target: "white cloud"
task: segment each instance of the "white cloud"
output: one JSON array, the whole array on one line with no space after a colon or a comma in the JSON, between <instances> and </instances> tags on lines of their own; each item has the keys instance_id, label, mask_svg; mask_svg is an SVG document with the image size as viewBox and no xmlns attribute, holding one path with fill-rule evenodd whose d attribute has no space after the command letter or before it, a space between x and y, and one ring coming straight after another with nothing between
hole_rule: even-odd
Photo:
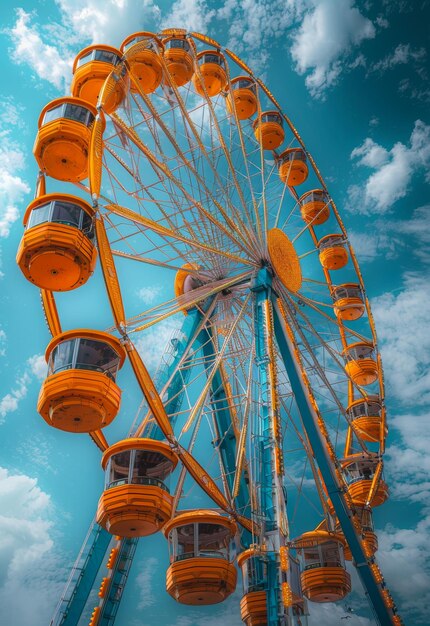
<instances>
[{"instance_id":1,"label":"white cloud","mask_svg":"<svg viewBox=\"0 0 430 626\"><path fill-rule=\"evenodd\" d=\"M167 319L159 323L140 333L140 337L135 341L135 345L149 371L153 374L161 361L161 358L169 344L174 332L178 330L182 324L182 320L178 315Z\"/></svg>"},{"instance_id":2,"label":"white cloud","mask_svg":"<svg viewBox=\"0 0 430 626\"><path fill-rule=\"evenodd\" d=\"M383 214L387 212L397 200L406 196L413 174L424 168L426 181L430 181L430 126L417 119L410 137L409 146L398 141L389 152L369 138L364 141L362 145L354 149L351 154L351 159L358 159L357 164L377 170L368 177L363 186L355 185L350 186L348 190L349 200L349 211L365 214L376 213Z\"/></svg>"},{"instance_id":3,"label":"white cloud","mask_svg":"<svg viewBox=\"0 0 430 626\"><path fill-rule=\"evenodd\" d=\"M34 378L41 380L45 379L47 368L43 355L34 355L27 360L26 364L26 368L23 373L17 376L12 390L0 398L0 424L4 422L5 415L17 411L21 401L26 397L29 386Z\"/></svg>"},{"instance_id":4,"label":"white cloud","mask_svg":"<svg viewBox=\"0 0 430 626\"><path fill-rule=\"evenodd\" d=\"M410 67L413 62L417 63L424 62L426 58L426 50L423 48L414 49L408 44L399 44L392 53L383 58L382 60L376 63L372 64L369 71L374 72L383 72L399 65L407 65Z\"/></svg>"},{"instance_id":5,"label":"white cloud","mask_svg":"<svg viewBox=\"0 0 430 626\"><path fill-rule=\"evenodd\" d=\"M6 334L4 330L0 329L0 356L5 356L6 352L7 335Z\"/></svg>"},{"instance_id":6,"label":"white cloud","mask_svg":"<svg viewBox=\"0 0 430 626\"><path fill-rule=\"evenodd\" d=\"M176 0L172 5L168 14L162 19L161 28L167 28L178 27L183 28L189 31L196 31L205 34L209 24L216 14L215 10L209 8L206 0Z\"/></svg>"},{"instance_id":7,"label":"white cloud","mask_svg":"<svg viewBox=\"0 0 430 626\"><path fill-rule=\"evenodd\" d=\"M152 286L144 287L138 290L137 294L144 304L148 305L153 303L162 290L162 285L154 285Z\"/></svg>"},{"instance_id":8,"label":"white cloud","mask_svg":"<svg viewBox=\"0 0 430 626\"><path fill-rule=\"evenodd\" d=\"M153 578L156 573L156 569L159 562L155 557L149 557L138 567L139 573L136 579L136 584L139 589L139 599L137 607L140 610L144 609L155 604L157 602L153 592L152 584Z\"/></svg>"},{"instance_id":9,"label":"white cloud","mask_svg":"<svg viewBox=\"0 0 430 626\"><path fill-rule=\"evenodd\" d=\"M312 95L316 97L322 97L326 89L336 83L342 70L343 62L350 54L353 48L357 47L363 40L375 38L375 29L371 21L362 15L354 5L354 0L321 0L306 14L299 30L293 38L293 43L291 51L298 73L306 75L306 84Z\"/></svg>"},{"instance_id":10,"label":"white cloud","mask_svg":"<svg viewBox=\"0 0 430 626\"><path fill-rule=\"evenodd\" d=\"M360 616L354 611L352 613L345 608L333 603L321 604L311 603L310 614L308 621L309 626L332 626L335 624L351 623L351 626L372 626L373 622L367 618ZM341 619L351 618L351 621L340 622ZM348 600L344 607L350 606Z\"/></svg>"},{"instance_id":11,"label":"white cloud","mask_svg":"<svg viewBox=\"0 0 430 626\"><path fill-rule=\"evenodd\" d=\"M29 374L25 373L16 379L14 388L0 399L0 423L3 422L6 415L17 410L19 405L20 401L26 397L28 389L28 385L30 382Z\"/></svg>"},{"instance_id":12,"label":"white cloud","mask_svg":"<svg viewBox=\"0 0 430 626\"><path fill-rule=\"evenodd\" d=\"M151 0L56 0L63 16L63 22L65 26L69 26L72 31L82 42L103 43L118 47L126 36L140 30L146 30L150 31L157 27L160 17L160 8ZM179 23L171 25L182 26Z\"/></svg>"},{"instance_id":13,"label":"white cloud","mask_svg":"<svg viewBox=\"0 0 430 626\"><path fill-rule=\"evenodd\" d=\"M372 300L372 308L378 334L387 385L391 396L403 403L410 403L414 405L424 405L430 401L430 334L428 330L428 312L430 308L429 276L425 275L406 274L404 289L397 293L388 292Z\"/></svg>"},{"instance_id":14,"label":"white cloud","mask_svg":"<svg viewBox=\"0 0 430 626\"><path fill-rule=\"evenodd\" d=\"M397 528L389 524L378 536L379 540L378 559L388 585L394 596L399 598L400 613L406 618L408 612L413 621L408 623L427 625L430 612L430 552L428 538L430 530L430 517L428 516L412 528Z\"/></svg>"},{"instance_id":15,"label":"white cloud","mask_svg":"<svg viewBox=\"0 0 430 626\"><path fill-rule=\"evenodd\" d=\"M20 213L18 205L22 203L24 197L30 190L29 185L17 174L25 167L25 161L24 154L20 146L10 138L10 131L3 130L0 125L0 195L2 199L0 211L0 237L5 238L9 236L11 227L18 218ZM11 111L16 110L8 106Z\"/></svg>"},{"instance_id":16,"label":"white cloud","mask_svg":"<svg viewBox=\"0 0 430 626\"><path fill-rule=\"evenodd\" d=\"M386 218L374 221L370 224L362 224L363 232L349 231L348 236L360 263L373 261L378 258L393 259L397 258L404 252L418 260L424 265L430 265L430 205L425 205L414 210L410 220L390 220Z\"/></svg>"},{"instance_id":17,"label":"white cloud","mask_svg":"<svg viewBox=\"0 0 430 626\"><path fill-rule=\"evenodd\" d=\"M19 64L27 63L39 78L46 80L55 86L59 90L64 92L71 79L71 72L73 57L67 50L66 41L60 48L44 42L39 27L31 24L33 15L20 8L17 11L17 21L9 33L14 47L11 52L11 59Z\"/></svg>"},{"instance_id":18,"label":"white cloud","mask_svg":"<svg viewBox=\"0 0 430 626\"><path fill-rule=\"evenodd\" d=\"M31 373L39 380L45 380L47 373L47 364L44 355L34 355L27 360L27 362L30 367Z\"/></svg>"},{"instance_id":19,"label":"white cloud","mask_svg":"<svg viewBox=\"0 0 430 626\"><path fill-rule=\"evenodd\" d=\"M302 16L304 7L309 3L305 0L274 0L269 3L263 0L226 0L218 10L217 15L218 20L225 20L228 27L228 36L227 47L243 58L256 74L261 77L267 68L271 49L274 41L286 36L287 30Z\"/></svg>"},{"instance_id":20,"label":"white cloud","mask_svg":"<svg viewBox=\"0 0 430 626\"><path fill-rule=\"evenodd\" d=\"M59 571L53 551L53 523L50 517L52 510L50 496L37 486L37 480L25 475L10 474L5 468L0 468L0 498L2 502L2 508L0 516L0 560L2 564L0 579L0 623L16 626L41 626L49 622L51 612L62 585L63 572Z\"/></svg>"},{"instance_id":21,"label":"white cloud","mask_svg":"<svg viewBox=\"0 0 430 626\"><path fill-rule=\"evenodd\" d=\"M359 262L360 263L371 262L383 254L388 258L393 258L397 253L396 241L391 238L386 232L359 233L354 231L349 231L348 236Z\"/></svg>"}]
</instances>

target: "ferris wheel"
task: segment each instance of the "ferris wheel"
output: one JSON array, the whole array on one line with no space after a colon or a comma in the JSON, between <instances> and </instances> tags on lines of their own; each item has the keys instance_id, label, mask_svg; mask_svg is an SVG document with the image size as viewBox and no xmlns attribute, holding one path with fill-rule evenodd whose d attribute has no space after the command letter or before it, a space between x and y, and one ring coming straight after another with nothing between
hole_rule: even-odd
<instances>
[{"instance_id":1,"label":"ferris wheel","mask_svg":"<svg viewBox=\"0 0 430 626\"><path fill-rule=\"evenodd\" d=\"M352 589L345 561L353 561L379 624L402 624L375 558L378 545L371 512L388 498L388 489L382 474L386 432L383 374L373 321L359 267L334 201L302 139L267 87L234 53L204 35L173 28L158 34L141 32L129 36L119 49L93 44L79 53L73 67L72 95L46 104L40 116L34 154L40 168L36 196L24 215L25 230L16 259L26 278L41 289L43 308L53 338L47 348L48 375L40 391L37 410L49 425L70 432L89 433L101 450L106 483L92 524L51 624L77 625L100 570L104 574L89 626L113 624L139 537L163 532L170 557L165 589L178 602L194 606L220 603L236 590L239 568L244 588L239 610L246 626L304 625L313 603L341 601ZM74 298L71 292L90 280L98 262L101 268L115 323L110 329L87 329L84 316L76 319L76 328L63 331L54 298ZM156 270L171 275L171 298L140 313L122 275L138 264L145 276ZM182 324L173 335L154 378L135 344L141 333L175 316ZM145 398L132 425L119 413L123 380L119 371L127 357ZM202 509L190 509L183 488L188 474L207 496ZM124 439L109 443L102 430L115 419L124 421ZM56 191L47 193L45 177L54 178Z\"/></svg>"}]
</instances>

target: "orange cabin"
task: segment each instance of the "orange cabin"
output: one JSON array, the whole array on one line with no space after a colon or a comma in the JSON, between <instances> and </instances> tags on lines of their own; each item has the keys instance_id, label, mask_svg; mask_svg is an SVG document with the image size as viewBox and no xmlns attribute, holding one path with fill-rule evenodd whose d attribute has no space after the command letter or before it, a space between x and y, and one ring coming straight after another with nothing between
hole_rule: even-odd
<instances>
[{"instance_id":1,"label":"orange cabin","mask_svg":"<svg viewBox=\"0 0 430 626\"><path fill-rule=\"evenodd\" d=\"M183 86L189 82L193 76L194 70L194 66L193 59L190 53L190 46L185 36L173 36L162 40L164 47L164 58L170 75L174 83L178 87Z\"/></svg>"},{"instance_id":2,"label":"orange cabin","mask_svg":"<svg viewBox=\"0 0 430 626\"><path fill-rule=\"evenodd\" d=\"M316 189L307 192L300 197L299 202L301 214L303 219L307 224L311 224L313 226L320 225L326 222L330 214L330 200L328 195L323 189Z\"/></svg>"},{"instance_id":3,"label":"orange cabin","mask_svg":"<svg viewBox=\"0 0 430 626\"><path fill-rule=\"evenodd\" d=\"M226 99L226 104L228 112L232 114L235 109L237 117L240 120L244 120L249 118L255 114L257 110L257 87L255 81L248 77L244 76L235 77L231 82L230 89Z\"/></svg>"},{"instance_id":4,"label":"orange cabin","mask_svg":"<svg viewBox=\"0 0 430 626\"><path fill-rule=\"evenodd\" d=\"M182 513L167 523L163 531L169 542L170 558L171 564L167 571L166 580L166 587L169 594L178 602L189 605L209 605L221 602L234 592L236 587L237 577L236 569L233 563L232 545L237 529L235 522L231 519L209 510L197 510Z\"/></svg>"},{"instance_id":5,"label":"orange cabin","mask_svg":"<svg viewBox=\"0 0 430 626\"><path fill-rule=\"evenodd\" d=\"M217 95L226 88L227 81L226 64L225 58L222 53L216 50L206 50L197 54L197 62L201 76L201 80L197 71L193 77L193 84L197 92L204 98L207 93L211 98Z\"/></svg>"},{"instance_id":6,"label":"orange cabin","mask_svg":"<svg viewBox=\"0 0 430 626\"><path fill-rule=\"evenodd\" d=\"M121 52L114 47L103 45L92 45L82 49L75 59L73 66L73 78L71 86L71 92L74 97L80 98L94 105L101 104L107 113L111 113L115 111L124 99L125 95L125 87L120 75L110 77L111 73L121 62ZM108 77L110 82L103 97L103 102L99 102L99 96Z\"/></svg>"},{"instance_id":7,"label":"orange cabin","mask_svg":"<svg viewBox=\"0 0 430 626\"><path fill-rule=\"evenodd\" d=\"M334 311L338 319L353 321L362 317L365 311L365 306L363 298L363 294L359 284L351 283L350 283L337 286L332 289L332 296L334 303Z\"/></svg>"},{"instance_id":8,"label":"orange cabin","mask_svg":"<svg viewBox=\"0 0 430 626\"><path fill-rule=\"evenodd\" d=\"M344 598L351 590L350 574L346 571L343 551L344 547L344 538L340 535L320 530L305 533L295 540L294 544L298 552L302 565L301 582L303 593L308 599L314 602L335 602Z\"/></svg>"},{"instance_id":9,"label":"orange cabin","mask_svg":"<svg viewBox=\"0 0 430 626\"><path fill-rule=\"evenodd\" d=\"M378 480L374 491L371 495L371 489L374 475L381 461L373 453L365 454L358 453L345 458L341 462L348 487L348 493L354 506L362 507L367 506L373 507L382 505L388 497L388 488L385 482L381 479Z\"/></svg>"},{"instance_id":10,"label":"orange cabin","mask_svg":"<svg viewBox=\"0 0 430 626\"><path fill-rule=\"evenodd\" d=\"M320 239L318 243L319 255L320 262L325 269L330 270L337 270L342 268L348 263L348 253L345 244L343 235L339 234L329 234Z\"/></svg>"},{"instance_id":11,"label":"orange cabin","mask_svg":"<svg viewBox=\"0 0 430 626\"><path fill-rule=\"evenodd\" d=\"M359 437L365 441L372 442L378 442L384 437L386 433L381 431L383 420L383 411L378 396L369 396L354 401L348 406L347 413L352 422L354 431Z\"/></svg>"},{"instance_id":12,"label":"orange cabin","mask_svg":"<svg viewBox=\"0 0 430 626\"><path fill-rule=\"evenodd\" d=\"M172 513L173 499L166 484L166 480L176 467L178 459L167 443L145 438L130 438L118 442L106 450L102 458L102 466L105 471L105 489L99 500L96 519L99 524L112 534L124 537L134 537L147 536L159 531L170 518Z\"/></svg>"},{"instance_id":13,"label":"orange cabin","mask_svg":"<svg viewBox=\"0 0 430 626\"><path fill-rule=\"evenodd\" d=\"M78 197L64 194L47 194L34 199L27 208L23 219L25 231L17 253L17 263L26 278L40 288L52 291L66 291L74 289L85 283L94 271L97 254L93 241L94 236L93 219L94 211L90 205Z\"/></svg>"},{"instance_id":14,"label":"orange cabin","mask_svg":"<svg viewBox=\"0 0 430 626\"><path fill-rule=\"evenodd\" d=\"M133 81L137 83L139 87L144 94L149 94L155 91L162 81L162 63L159 54L163 49L163 44L153 33L147 32L139 32L131 35L125 39L121 45L121 51L129 66L132 79L130 87L131 91L138 91Z\"/></svg>"},{"instance_id":15,"label":"orange cabin","mask_svg":"<svg viewBox=\"0 0 430 626\"><path fill-rule=\"evenodd\" d=\"M88 176L88 153L92 128L97 112L96 108L88 102L77 98L66 97L57 99L47 104L43 109L40 115L38 124L39 128L33 148L33 152L40 169L46 174L58 180L74 182L80 182Z\"/></svg>"},{"instance_id":16,"label":"orange cabin","mask_svg":"<svg viewBox=\"0 0 430 626\"><path fill-rule=\"evenodd\" d=\"M344 354L346 361L345 370L347 374L356 385L365 386L372 384L379 378L379 369L375 357L374 348L373 344L362 342L357 342L349 346L344 350Z\"/></svg>"},{"instance_id":17,"label":"orange cabin","mask_svg":"<svg viewBox=\"0 0 430 626\"><path fill-rule=\"evenodd\" d=\"M277 163L279 175L281 181L291 187L297 186L305 181L308 175L308 169L306 155L302 149L298 148L289 148L280 154Z\"/></svg>"},{"instance_id":18,"label":"orange cabin","mask_svg":"<svg viewBox=\"0 0 430 626\"><path fill-rule=\"evenodd\" d=\"M281 115L278 111L267 111L261 113L257 119L253 123L254 134L257 140L262 146L264 150L276 150L283 142L285 137L285 133L283 129L283 119Z\"/></svg>"},{"instance_id":19,"label":"orange cabin","mask_svg":"<svg viewBox=\"0 0 430 626\"><path fill-rule=\"evenodd\" d=\"M40 390L37 409L48 424L62 430L73 432L90 432L104 427L111 423L119 411L121 396L121 391L115 382L118 369L122 367L126 354L119 340L104 332L91 330L79 329L61 333L52 339L46 350L46 358L48 365L48 374Z\"/></svg>"}]
</instances>

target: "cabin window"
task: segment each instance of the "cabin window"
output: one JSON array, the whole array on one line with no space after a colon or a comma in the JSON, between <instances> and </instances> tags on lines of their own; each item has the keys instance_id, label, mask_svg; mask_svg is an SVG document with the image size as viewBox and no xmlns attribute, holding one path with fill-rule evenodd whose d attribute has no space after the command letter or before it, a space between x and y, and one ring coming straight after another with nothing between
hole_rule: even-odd
<instances>
[{"instance_id":1,"label":"cabin window","mask_svg":"<svg viewBox=\"0 0 430 626\"><path fill-rule=\"evenodd\" d=\"M114 381L118 368L120 359L116 352L108 345L102 342L89 339L84 339L80 338L76 358L76 363L75 367L78 369L87 369L100 372L107 375Z\"/></svg>"},{"instance_id":2,"label":"cabin window","mask_svg":"<svg viewBox=\"0 0 430 626\"><path fill-rule=\"evenodd\" d=\"M31 228L43 223L49 222L65 224L79 229L90 239L94 238L93 220L91 216L87 213L78 205L68 202L64 202L57 200L32 209L27 223L26 228Z\"/></svg>"},{"instance_id":3,"label":"cabin window","mask_svg":"<svg viewBox=\"0 0 430 626\"><path fill-rule=\"evenodd\" d=\"M101 341L79 338L61 342L56 346L51 355L49 361L49 373L53 374L66 369L84 369L98 371L106 375L114 381L119 365L120 358L114 350L108 345Z\"/></svg>"},{"instance_id":4,"label":"cabin window","mask_svg":"<svg viewBox=\"0 0 430 626\"><path fill-rule=\"evenodd\" d=\"M53 374L73 367L73 359L76 340L72 339L73 340L64 341L58 344L53 351L50 356L48 368L48 375Z\"/></svg>"},{"instance_id":5,"label":"cabin window","mask_svg":"<svg viewBox=\"0 0 430 626\"><path fill-rule=\"evenodd\" d=\"M95 118L92 112L86 108L81 106L68 103L65 103L48 110L45 114L43 119L42 126L61 118L69 119L83 124L88 127L91 126Z\"/></svg>"},{"instance_id":6,"label":"cabin window","mask_svg":"<svg viewBox=\"0 0 430 626\"><path fill-rule=\"evenodd\" d=\"M109 463L106 472L106 488L127 484L128 482L131 451L127 450L113 455L109 460Z\"/></svg>"},{"instance_id":7,"label":"cabin window","mask_svg":"<svg viewBox=\"0 0 430 626\"><path fill-rule=\"evenodd\" d=\"M172 48L183 49L188 53L190 49L190 45L186 39L172 39L164 43L166 49Z\"/></svg>"},{"instance_id":8,"label":"cabin window","mask_svg":"<svg viewBox=\"0 0 430 626\"><path fill-rule=\"evenodd\" d=\"M218 55L210 53L206 53L198 60L202 63L214 63L219 65L225 67L225 62L224 58Z\"/></svg>"},{"instance_id":9,"label":"cabin window","mask_svg":"<svg viewBox=\"0 0 430 626\"><path fill-rule=\"evenodd\" d=\"M279 124L282 126L283 121L281 117L278 113L274 112L272 113L263 113L261 116L261 122L271 122Z\"/></svg>"}]
</instances>

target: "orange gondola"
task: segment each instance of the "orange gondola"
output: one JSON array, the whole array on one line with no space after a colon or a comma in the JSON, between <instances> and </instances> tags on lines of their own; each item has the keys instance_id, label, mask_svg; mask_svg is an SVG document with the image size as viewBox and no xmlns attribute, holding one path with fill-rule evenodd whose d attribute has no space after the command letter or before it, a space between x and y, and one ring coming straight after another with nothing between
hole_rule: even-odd
<instances>
[{"instance_id":1,"label":"orange gondola","mask_svg":"<svg viewBox=\"0 0 430 626\"><path fill-rule=\"evenodd\" d=\"M304 151L300 148L290 148L281 153L277 161L278 170L281 181L291 187L293 187L303 183L306 179L308 175L308 169L306 155Z\"/></svg>"},{"instance_id":2,"label":"orange gondola","mask_svg":"<svg viewBox=\"0 0 430 626\"><path fill-rule=\"evenodd\" d=\"M207 50L199 53L196 58L199 69L202 79L202 81L196 72L193 76L193 84L198 94L205 97L205 90L210 97L216 96L225 89L227 82L226 63L224 55L220 52L216 50Z\"/></svg>"},{"instance_id":3,"label":"orange gondola","mask_svg":"<svg viewBox=\"0 0 430 626\"><path fill-rule=\"evenodd\" d=\"M239 76L231 80L229 92L226 98L226 102L227 110L231 115L235 109L238 120L244 120L250 118L257 112L257 87L255 81L249 77L243 76Z\"/></svg>"},{"instance_id":4,"label":"orange gondola","mask_svg":"<svg viewBox=\"0 0 430 626\"><path fill-rule=\"evenodd\" d=\"M193 76L194 70L194 66L193 59L190 53L190 46L185 36L179 36L175 35L162 40L164 48L164 57L170 76L177 87L183 86L189 82Z\"/></svg>"},{"instance_id":5,"label":"orange gondola","mask_svg":"<svg viewBox=\"0 0 430 626\"><path fill-rule=\"evenodd\" d=\"M196 510L181 513L165 525L163 531L169 543L171 566L167 569L166 582L166 587L169 594L180 603L190 605L206 605L220 603L235 591L237 576L236 569L233 563L232 546L232 541L237 530L235 522L231 519L209 510Z\"/></svg>"},{"instance_id":6,"label":"orange gondola","mask_svg":"<svg viewBox=\"0 0 430 626\"><path fill-rule=\"evenodd\" d=\"M300 210L303 219L307 224L311 224L313 226L320 225L326 222L330 214L330 205L329 207L330 200L328 195L323 189L314 189L303 194L299 199Z\"/></svg>"},{"instance_id":7,"label":"orange gondola","mask_svg":"<svg viewBox=\"0 0 430 626\"><path fill-rule=\"evenodd\" d=\"M356 385L365 386L369 385L378 380L379 374L379 369L375 357L373 344L362 342L357 342L345 347L344 354L346 360L345 369L346 373Z\"/></svg>"},{"instance_id":8,"label":"orange gondola","mask_svg":"<svg viewBox=\"0 0 430 626\"><path fill-rule=\"evenodd\" d=\"M254 134L257 140L262 146L263 150L275 150L283 143L285 136L285 132L283 128L283 118L277 110L262 112L254 122L253 124Z\"/></svg>"},{"instance_id":9,"label":"orange gondola","mask_svg":"<svg viewBox=\"0 0 430 626\"><path fill-rule=\"evenodd\" d=\"M348 416L352 421L354 431L359 437L365 441L374 442L378 442L385 436L386 432L381 433L381 429L383 421L383 409L380 401L377 396L369 396L352 401L347 408L347 412Z\"/></svg>"},{"instance_id":10,"label":"orange gondola","mask_svg":"<svg viewBox=\"0 0 430 626\"><path fill-rule=\"evenodd\" d=\"M330 270L337 270L342 268L348 263L348 253L345 244L343 235L339 234L330 234L321 238L318 243L319 255L320 262L325 269Z\"/></svg>"},{"instance_id":11,"label":"orange gondola","mask_svg":"<svg viewBox=\"0 0 430 626\"><path fill-rule=\"evenodd\" d=\"M375 486L374 493L371 495L371 490L374 476L381 461L372 453L366 454L358 453L349 456L342 460L341 463L346 479L348 486L348 494L354 506L362 507L367 506L373 507L382 505L388 499L388 488L384 480L380 478Z\"/></svg>"},{"instance_id":12,"label":"orange gondola","mask_svg":"<svg viewBox=\"0 0 430 626\"><path fill-rule=\"evenodd\" d=\"M359 284L355 283L345 283L332 288L332 296L334 303L334 311L338 319L354 321L362 317L365 311L365 307L362 290Z\"/></svg>"},{"instance_id":13,"label":"orange gondola","mask_svg":"<svg viewBox=\"0 0 430 626\"><path fill-rule=\"evenodd\" d=\"M111 423L119 411L121 392L115 381L118 369L122 367L125 359L125 350L118 339L107 333L93 330L79 329L61 333L52 339L46 350L46 358L48 365L48 374L41 388L38 401L38 411L49 425L69 432L91 432L104 427Z\"/></svg>"},{"instance_id":14,"label":"orange gondola","mask_svg":"<svg viewBox=\"0 0 430 626\"><path fill-rule=\"evenodd\" d=\"M320 530L305 533L293 542L298 552L302 565L301 583L304 595L313 602L335 602L344 598L351 591L351 583L350 576L345 567L343 550L345 543L342 535Z\"/></svg>"},{"instance_id":15,"label":"orange gondola","mask_svg":"<svg viewBox=\"0 0 430 626\"><path fill-rule=\"evenodd\" d=\"M99 96L105 82L111 74L112 70L121 62L121 52L114 47L99 44L89 46L80 51L76 57L73 66L73 78L71 86L71 92L74 97L80 98L94 105L103 104L104 110L108 113L114 112L121 103L125 96L125 89L122 82L111 77L111 81L104 103L99 103Z\"/></svg>"},{"instance_id":16,"label":"orange gondola","mask_svg":"<svg viewBox=\"0 0 430 626\"><path fill-rule=\"evenodd\" d=\"M96 516L97 522L112 534L124 537L137 537L150 535L160 530L170 518L172 513L173 500L165 481L177 465L178 459L167 443L145 438L130 438L118 442L106 450L102 458L102 466L105 471L105 490L100 498Z\"/></svg>"},{"instance_id":17,"label":"orange gondola","mask_svg":"<svg viewBox=\"0 0 430 626\"><path fill-rule=\"evenodd\" d=\"M94 236L93 221L94 211L90 205L78 197L64 194L45 194L33 200L27 208L23 219L25 231L19 247L16 260L25 277L40 288L52 291L66 291L74 289L85 283L94 271L97 254L93 241Z\"/></svg>"},{"instance_id":18,"label":"orange gondola","mask_svg":"<svg viewBox=\"0 0 430 626\"><path fill-rule=\"evenodd\" d=\"M63 97L52 101L43 108L38 121L39 128L33 148L33 152L40 169L45 173L53 178L64 181L79 182L86 178L88 173L88 154L92 128L97 112L96 108L91 104L81 99L69 97Z\"/></svg>"},{"instance_id":19,"label":"orange gondola","mask_svg":"<svg viewBox=\"0 0 430 626\"><path fill-rule=\"evenodd\" d=\"M129 66L132 78L130 85L130 90L136 92L137 90L134 84L133 80L137 83L144 94L149 94L154 92L161 83L163 74L162 67L162 62L160 56L163 50L163 45L160 39L152 33L144 31L130 35L122 42L120 50Z\"/></svg>"}]
</instances>

